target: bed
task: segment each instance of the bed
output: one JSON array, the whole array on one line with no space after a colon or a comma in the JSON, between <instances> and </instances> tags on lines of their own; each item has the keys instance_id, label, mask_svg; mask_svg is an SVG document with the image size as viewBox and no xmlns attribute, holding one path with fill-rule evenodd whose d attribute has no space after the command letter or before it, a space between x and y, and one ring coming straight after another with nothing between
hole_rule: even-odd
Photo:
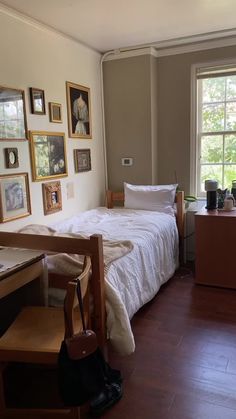
<instances>
[{"instance_id":1,"label":"bed","mask_svg":"<svg viewBox=\"0 0 236 419\"><path fill-rule=\"evenodd\" d=\"M107 191L107 208L103 207L87 211L62 222L54 224L49 228L40 226L41 244L34 239L29 241L29 234L0 233L0 244L41 249L57 252L63 252L63 255L54 255L48 257L48 262L51 278L63 274L75 275L79 266L79 260L76 254L89 254L92 258L92 292L94 300L94 326L99 336L100 341L103 346L107 336L117 351L124 355L132 353L136 347L130 324L130 320L138 310L155 296L162 284L169 280L178 266L183 240L183 223L184 217L183 192L176 193L176 208L175 215L155 211L126 208L112 208L115 203L124 199L124 194ZM23 232L38 234L37 226L31 226ZM91 239L94 243L96 237L96 245L91 246ZM56 240L56 246L52 241ZM45 230L45 235L41 235Z\"/></svg>"}]
</instances>

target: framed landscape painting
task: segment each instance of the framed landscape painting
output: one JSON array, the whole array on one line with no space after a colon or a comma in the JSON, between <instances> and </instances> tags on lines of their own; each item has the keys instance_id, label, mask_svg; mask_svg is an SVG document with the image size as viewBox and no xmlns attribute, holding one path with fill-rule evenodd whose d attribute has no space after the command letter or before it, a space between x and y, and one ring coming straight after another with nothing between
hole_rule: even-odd
<instances>
[{"instance_id":1,"label":"framed landscape painting","mask_svg":"<svg viewBox=\"0 0 236 419\"><path fill-rule=\"evenodd\" d=\"M0 140L27 140L27 128L26 117L25 98L24 91L19 89L12 88L0 86Z\"/></svg>"},{"instance_id":2,"label":"framed landscape painting","mask_svg":"<svg viewBox=\"0 0 236 419\"><path fill-rule=\"evenodd\" d=\"M30 133L30 147L31 153L32 173L32 177L34 181L38 181L46 179L62 177L67 176L67 170L66 147L65 137L64 133L56 132L32 131Z\"/></svg>"},{"instance_id":3,"label":"framed landscape painting","mask_svg":"<svg viewBox=\"0 0 236 419\"><path fill-rule=\"evenodd\" d=\"M13 220L30 215L31 213L30 197L29 188L28 173L17 173L19 174L1 175L0 178L0 222L5 222Z\"/></svg>"},{"instance_id":4,"label":"framed landscape painting","mask_svg":"<svg viewBox=\"0 0 236 419\"><path fill-rule=\"evenodd\" d=\"M90 88L69 82L66 82L67 96L68 125L69 129L69 137L73 138L92 139L91 124L91 116L90 93Z\"/></svg>"}]
</instances>

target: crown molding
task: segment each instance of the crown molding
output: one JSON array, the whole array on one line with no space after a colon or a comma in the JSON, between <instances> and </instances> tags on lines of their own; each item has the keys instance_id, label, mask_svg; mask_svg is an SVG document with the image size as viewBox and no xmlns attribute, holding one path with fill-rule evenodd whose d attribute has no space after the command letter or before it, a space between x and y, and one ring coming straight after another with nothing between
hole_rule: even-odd
<instances>
[{"instance_id":1,"label":"crown molding","mask_svg":"<svg viewBox=\"0 0 236 419\"><path fill-rule=\"evenodd\" d=\"M171 55L174 55L188 53L205 50L225 47L232 46L236 46L236 36L232 36L234 37L226 38L220 38L212 40L207 41L203 41L189 44L160 49L157 49L157 56L160 57Z\"/></svg>"},{"instance_id":2,"label":"crown molding","mask_svg":"<svg viewBox=\"0 0 236 419\"><path fill-rule=\"evenodd\" d=\"M112 51L109 52L104 61L114 60L149 54L158 57L188 53L204 50L211 49L220 48L230 46L236 46L236 30L230 31L224 31L214 33L214 38L212 33L194 37L176 39L176 40L165 41L153 44L146 46L134 47L129 49L123 48ZM223 35L222 32L223 32L224 36L220 37L219 34Z\"/></svg>"},{"instance_id":3,"label":"crown molding","mask_svg":"<svg viewBox=\"0 0 236 419\"><path fill-rule=\"evenodd\" d=\"M20 12L1 3L0 4L0 13L2 13L13 18L22 22L39 30L53 34L61 38L63 38L71 41L95 52L101 55L101 52L94 48L88 45L84 42L80 41L72 36L68 35L63 32L58 30L35 19Z\"/></svg>"}]
</instances>

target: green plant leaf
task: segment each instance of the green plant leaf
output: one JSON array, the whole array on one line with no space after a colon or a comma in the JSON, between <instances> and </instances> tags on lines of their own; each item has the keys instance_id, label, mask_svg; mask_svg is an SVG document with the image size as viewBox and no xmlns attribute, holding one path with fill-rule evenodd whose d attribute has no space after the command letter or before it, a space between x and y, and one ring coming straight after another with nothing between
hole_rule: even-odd
<instances>
[{"instance_id":1,"label":"green plant leaf","mask_svg":"<svg viewBox=\"0 0 236 419\"><path fill-rule=\"evenodd\" d=\"M187 195L185 197L184 195L184 200L188 202L195 202L197 199L195 196Z\"/></svg>"}]
</instances>

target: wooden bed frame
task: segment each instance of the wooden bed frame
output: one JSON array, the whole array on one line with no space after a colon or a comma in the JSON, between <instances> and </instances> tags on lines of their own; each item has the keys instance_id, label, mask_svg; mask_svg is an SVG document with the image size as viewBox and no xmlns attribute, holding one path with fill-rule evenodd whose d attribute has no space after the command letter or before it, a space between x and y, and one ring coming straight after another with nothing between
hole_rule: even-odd
<instances>
[{"instance_id":1,"label":"wooden bed frame","mask_svg":"<svg viewBox=\"0 0 236 419\"><path fill-rule=\"evenodd\" d=\"M175 199L176 207L176 222L178 230L179 236L179 255L180 265L182 265L184 261L184 227L185 215L184 192L182 191L178 191L177 190ZM107 208L113 208L116 203L124 204L124 192L114 192L110 190L109 189L106 193L106 198Z\"/></svg>"},{"instance_id":2,"label":"wooden bed frame","mask_svg":"<svg viewBox=\"0 0 236 419\"><path fill-rule=\"evenodd\" d=\"M106 324L105 301L104 267L102 235L93 235L86 239L29 234L6 232L0 232L0 246L40 250L46 253L50 252L61 253L76 254L90 256L92 264L91 287L91 292L93 296L94 308L91 324L98 337L99 346L106 352ZM184 195L182 191L176 193L176 205L177 209L176 218L180 240L180 264L183 260L184 223ZM107 208L113 208L115 202L124 202L124 193L107 191ZM49 279L51 287L62 281L63 285L59 288L65 288L67 282L72 278L67 276L54 274L50 274Z\"/></svg>"}]
</instances>

